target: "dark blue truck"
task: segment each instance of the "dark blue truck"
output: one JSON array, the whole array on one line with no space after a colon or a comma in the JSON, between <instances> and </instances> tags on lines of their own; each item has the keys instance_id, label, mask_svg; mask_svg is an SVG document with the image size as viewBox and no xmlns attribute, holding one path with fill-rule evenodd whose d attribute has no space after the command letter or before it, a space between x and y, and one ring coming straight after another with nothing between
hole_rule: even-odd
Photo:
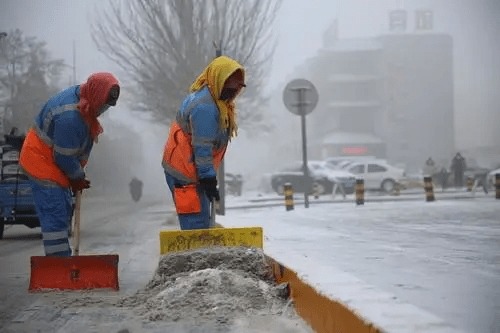
<instances>
[{"instance_id":1,"label":"dark blue truck","mask_svg":"<svg viewBox=\"0 0 500 333\"><path fill-rule=\"evenodd\" d=\"M0 152L1 162L0 166L1 170L0 177L0 239L3 238L3 234L5 225L15 225L13 224L25 225L30 228L34 228L40 226L39 220L36 214L32 191L27 176L20 171L18 163L18 155L25 137L21 135L4 135L6 141L0 141Z\"/></svg>"}]
</instances>

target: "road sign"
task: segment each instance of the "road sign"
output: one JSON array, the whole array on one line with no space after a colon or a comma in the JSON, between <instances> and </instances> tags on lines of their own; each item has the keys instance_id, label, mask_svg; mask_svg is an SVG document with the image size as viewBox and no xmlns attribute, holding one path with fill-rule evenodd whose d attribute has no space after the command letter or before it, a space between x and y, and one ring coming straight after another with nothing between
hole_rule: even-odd
<instances>
[{"instance_id":1,"label":"road sign","mask_svg":"<svg viewBox=\"0 0 500 333\"><path fill-rule=\"evenodd\" d=\"M288 110L297 115L301 116L302 147L303 153L303 164L304 176L308 184L310 179L309 175L307 159L306 119L306 115L310 113L316 107L318 100L318 93L315 87L310 81L303 79L295 79L287 84L283 93L283 101ZM306 208L309 208L308 187L304 192L304 203Z\"/></svg>"},{"instance_id":2,"label":"road sign","mask_svg":"<svg viewBox=\"0 0 500 333\"><path fill-rule=\"evenodd\" d=\"M284 90L283 95L283 99L284 103L288 110L297 115L306 115L310 113L316 107L318 100L318 93L314 85L309 81L305 79L295 79L288 83Z\"/></svg>"}]
</instances>

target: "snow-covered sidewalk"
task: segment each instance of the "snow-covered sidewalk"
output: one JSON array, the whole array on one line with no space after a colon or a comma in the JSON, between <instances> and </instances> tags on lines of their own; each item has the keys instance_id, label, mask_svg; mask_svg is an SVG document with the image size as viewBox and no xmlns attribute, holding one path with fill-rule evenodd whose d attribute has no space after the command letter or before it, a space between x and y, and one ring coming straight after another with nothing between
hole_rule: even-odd
<instances>
[{"instance_id":1,"label":"snow-covered sidewalk","mask_svg":"<svg viewBox=\"0 0 500 333\"><path fill-rule=\"evenodd\" d=\"M252 226L263 226L265 240L264 251L297 272L318 289L351 306L368 319L390 332L460 332L489 333L491 325L499 325L497 316L500 310L500 270L498 254L500 250L500 200L478 194L474 198L467 192L468 198L464 200L441 200L437 197L435 202L425 202L425 196L422 200L406 201L386 201L367 203L363 206L356 206L352 201L341 204L312 204L308 208L296 203L295 210L286 212L285 206L230 210L242 203L228 200L226 216L217 216L217 221L227 227Z\"/></svg>"}]
</instances>

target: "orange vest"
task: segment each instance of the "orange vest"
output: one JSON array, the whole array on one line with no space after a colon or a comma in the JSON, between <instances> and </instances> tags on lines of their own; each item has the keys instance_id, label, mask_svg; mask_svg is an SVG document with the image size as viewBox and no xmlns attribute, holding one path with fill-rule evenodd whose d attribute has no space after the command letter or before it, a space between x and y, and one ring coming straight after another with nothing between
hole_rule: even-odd
<instances>
[{"instance_id":1,"label":"orange vest","mask_svg":"<svg viewBox=\"0 0 500 333\"><path fill-rule=\"evenodd\" d=\"M191 135L185 133L179 125L175 122L173 122L170 130L169 137L165 145L162 164L165 170L177 179L190 183L191 182L197 182L198 177L196 170L196 166L193 159L193 152ZM212 154L213 158L214 169L218 170L226 150L226 146L224 146L218 150L214 149Z\"/></svg>"},{"instance_id":2,"label":"orange vest","mask_svg":"<svg viewBox=\"0 0 500 333\"><path fill-rule=\"evenodd\" d=\"M42 182L54 183L62 187L70 187L69 179L57 165L54 158L54 149L40 139L35 130L32 127L28 132L21 151L20 153L19 162L20 166L32 177Z\"/></svg>"}]
</instances>

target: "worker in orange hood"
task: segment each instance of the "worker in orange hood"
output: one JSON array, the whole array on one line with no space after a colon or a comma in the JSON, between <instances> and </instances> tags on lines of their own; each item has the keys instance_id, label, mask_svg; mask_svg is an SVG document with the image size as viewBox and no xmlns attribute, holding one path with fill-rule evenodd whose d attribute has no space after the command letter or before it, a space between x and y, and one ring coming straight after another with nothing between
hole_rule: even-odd
<instances>
[{"instance_id":1,"label":"worker in orange hood","mask_svg":"<svg viewBox=\"0 0 500 333\"><path fill-rule=\"evenodd\" d=\"M103 131L98 119L109 107L115 106L119 96L120 90L119 82L111 73L99 72L91 75L84 83L67 88L49 99L35 118L35 124L28 132L19 157L20 166L29 177L33 191L35 206L42 230L45 255L68 256L72 254L68 239L68 229L72 216L72 203L71 192L80 192L84 189L89 188L90 183L85 174L84 169L93 145Z\"/></svg>"},{"instance_id":2,"label":"worker in orange hood","mask_svg":"<svg viewBox=\"0 0 500 333\"><path fill-rule=\"evenodd\" d=\"M244 80L245 74L244 68L237 62L229 57L222 56L213 60L196 79L189 90L190 94L184 99L174 121L171 126L169 136L165 145L162 163L168 185L172 193L180 223L181 229L202 229L210 227L210 203L220 199L217 184L216 172L224 156L228 143L232 137L237 136L237 127L235 106L234 101L245 86Z\"/></svg>"}]
</instances>

